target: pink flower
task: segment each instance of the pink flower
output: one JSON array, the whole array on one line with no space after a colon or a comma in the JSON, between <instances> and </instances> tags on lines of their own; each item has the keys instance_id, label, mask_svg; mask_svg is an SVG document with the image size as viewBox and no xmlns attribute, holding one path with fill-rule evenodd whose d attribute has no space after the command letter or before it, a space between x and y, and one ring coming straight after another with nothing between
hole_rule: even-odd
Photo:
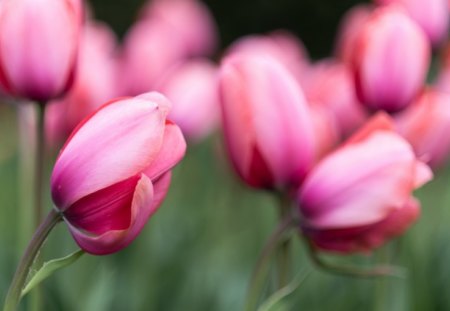
<instances>
[{"instance_id":1,"label":"pink flower","mask_svg":"<svg viewBox=\"0 0 450 311\"><path fill-rule=\"evenodd\" d=\"M218 93L218 69L216 65L206 60L199 59L186 62L177 67L162 79L161 83L155 88L166 96L174 103L170 113L169 118L179 125L184 134L190 139L196 141L200 140L212 132L218 125L220 111Z\"/></svg>"},{"instance_id":2,"label":"pink flower","mask_svg":"<svg viewBox=\"0 0 450 311\"><path fill-rule=\"evenodd\" d=\"M427 35L430 41L434 44L438 44L447 37L449 18L449 7L448 0L426 0L428 1L420 0L375 0L376 3L381 4L390 4L394 3L403 6L407 11L410 16L424 31Z\"/></svg>"},{"instance_id":3,"label":"pink flower","mask_svg":"<svg viewBox=\"0 0 450 311\"><path fill-rule=\"evenodd\" d=\"M77 55L82 17L82 5L80 0L4 0L0 2L0 81L6 91L12 95L42 102L62 96L71 87Z\"/></svg>"},{"instance_id":4,"label":"pink flower","mask_svg":"<svg viewBox=\"0 0 450 311\"><path fill-rule=\"evenodd\" d=\"M125 247L138 235L151 215L156 211L167 193L171 177L170 169L180 161L185 151L185 143L181 132L177 126L165 119L170 109L170 103L159 93L148 93L134 98L118 99L107 104L83 121L73 133L61 151L54 167L51 179L51 190L54 203L63 215L71 233L81 248L90 253L100 255L116 252Z\"/></svg>"},{"instance_id":5,"label":"pink flower","mask_svg":"<svg viewBox=\"0 0 450 311\"><path fill-rule=\"evenodd\" d=\"M295 80L282 65L272 58L250 57L243 55L233 55L223 61L219 83L225 140L230 156L235 168L244 181L255 187L274 189L295 186L299 184L314 161L315 153L313 126L308 106L301 90Z\"/></svg>"},{"instance_id":6,"label":"pink flower","mask_svg":"<svg viewBox=\"0 0 450 311\"><path fill-rule=\"evenodd\" d=\"M400 111L409 105L422 88L425 80L430 60L430 45L423 32L406 14L400 7L392 5L377 9L363 26L359 35L353 58L353 66L358 97L365 106L372 110L384 110L391 113Z\"/></svg>"},{"instance_id":7,"label":"pink flower","mask_svg":"<svg viewBox=\"0 0 450 311\"><path fill-rule=\"evenodd\" d=\"M394 132L392 123L388 117L382 114L377 116L342 146L322 159L309 173L298 193L298 202L302 220L301 228L316 246L322 249L347 253L349 252L368 251L379 246L388 239L403 232L416 218L419 213L419 204L412 196L412 191L431 179L432 175L428 167L417 159L410 145L400 136Z\"/></svg>"},{"instance_id":8,"label":"pink flower","mask_svg":"<svg viewBox=\"0 0 450 311\"><path fill-rule=\"evenodd\" d=\"M399 133L410 142L418 156L426 161L431 167L435 168L441 166L447 159L450 153L450 95L430 89L423 93L413 105L396 118L396 123Z\"/></svg>"},{"instance_id":9,"label":"pink flower","mask_svg":"<svg viewBox=\"0 0 450 311\"><path fill-rule=\"evenodd\" d=\"M84 28L81 47L76 69L76 75L73 87L63 99L55 101L48 107L46 116L47 124L47 131L49 140L54 143L64 141L80 121L98 108L101 104L118 95L118 72L116 55L117 43L114 33L109 29L107 25L96 22L89 22Z\"/></svg>"}]
</instances>

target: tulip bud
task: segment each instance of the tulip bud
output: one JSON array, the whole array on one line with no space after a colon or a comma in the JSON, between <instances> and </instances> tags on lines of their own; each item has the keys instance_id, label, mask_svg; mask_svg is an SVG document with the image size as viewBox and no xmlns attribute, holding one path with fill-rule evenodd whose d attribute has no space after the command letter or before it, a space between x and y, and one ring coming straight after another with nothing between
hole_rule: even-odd
<instances>
[{"instance_id":1,"label":"tulip bud","mask_svg":"<svg viewBox=\"0 0 450 311\"><path fill-rule=\"evenodd\" d=\"M298 200L301 217L301 228L317 247L327 250L347 253L351 252L368 251L379 246L388 239L403 232L416 218L419 213L419 204L412 196L412 191L431 179L432 175L428 167L417 159L410 145L400 136L393 131L393 125L388 116L378 114L374 119L339 148L322 159L309 173L298 193Z\"/></svg>"},{"instance_id":2,"label":"tulip bud","mask_svg":"<svg viewBox=\"0 0 450 311\"><path fill-rule=\"evenodd\" d=\"M300 183L314 161L315 154L314 149L313 126L308 106L301 90L295 80L280 63L271 58L250 57L243 55L235 55L226 59L223 63L219 83L224 131L225 138L230 157L237 171L244 181L254 187L272 189L296 186Z\"/></svg>"},{"instance_id":3,"label":"tulip bud","mask_svg":"<svg viewBox=\"0 0 450 311\"><path fill-rule=\"evenodd\" d=\"M405 13L400 7L392 5L377 9L363 26L357 40L353 57L353 66L358 97L363 104L372 111L384 110L390 113L398 112L408 106L422 88L425 80L430 60L430 45L423 32Z\"/></svg>"},{"instance_id":4,"label":"tulip bud","mask_svg":"<svg viewBox=\"0 0 450 311\"><path fill-rule=\"evenodd\" d=\"M79 36L82 18L82 9L80 0L5 0L0 2L0 82L8 93L14 96L25 98L36 101L43 102L62 96L71 87L77 57Z\"/></svg>"},{"instance_id":5,"label":"tulip bud","mask_svg":"<svg viewBox=\"0 0 450 311\"><path fill-rule=\"evenodd\" d=\"M46 112L47 133L50 142L54 143L64 141L80 121L95 110L103 103L109 99L117 96L118 83L117 79L118 75L116 55L115 56L117 45L115 35L105 24L90 22L85 25L82 36L82 42L76 69L76 74L74 85L63 99L51 102Z\"/></svg>"},{"instance_id":6,"label":"tulip bud","mask_svg":"<svg viewBox=\"0 0 450 311\"><path fill-rule=\"evenodd\" d=\"M406 10L411 18L421 27L428 37L432 44L438 44L447 37L449 18L449 7L448 0L426 0L428 1L420 0L375 0L376 3L381 4L389 4L394 3L403 6Z\"/></svg>"},{"instance_id":7,"label":"tulip bud","mask_svg":"<svg viewBox=\"0 0 450 311\"><path fill-rule=\"evenodd\" d=\"M450 130L450 95L432 90L427 90L423 95L419 97L413 105L396 118L396 122L399 133L410 142L418 156L426 161L431 167L435 168L441 166L446 160L450 153L450 137L448 134Z\"/></svg>"},{"instance_id":8,"label":"tulip bud","mask_svg":"<svg viewBox=\"0 0 450 311\"><path fill-rule=\"evenodd\" d=\"M161 82L156 89L167 96L174 104L170 113L169 118L179 125L185 136L197 142L212 132L217 127L219 120L219 106L217 78L217 66L206 60L197 60L186 62L176 68L163 78Z\"/></svg>"},{"instance_id":9,"label":"tulip bud","mask_svg":"<svg viewBox=\"0 0 450 311\"><path fill-rule=\"evenodd\" d=\"M166 194L170 183L170 171L183 157L186 145L180 130L176 125L166 120L171 104L159 93L149 93L133 98L118 99L105 105L83 121L73 133L61 151L55 164L51 178L51 189L53 201L57 209L62 213L72 235L82 249L92 254L101 255L117 252L132 242L142 229L149 218L158 208Z\"/></svg>"}]
</instances>

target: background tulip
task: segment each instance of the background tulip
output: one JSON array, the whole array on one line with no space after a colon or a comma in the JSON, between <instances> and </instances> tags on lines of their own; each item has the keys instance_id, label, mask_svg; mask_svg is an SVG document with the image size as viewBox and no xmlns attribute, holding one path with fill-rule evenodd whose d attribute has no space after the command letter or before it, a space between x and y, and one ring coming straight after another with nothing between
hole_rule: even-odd
<instances>
[{"instance_id":1,"label":"background tulip","mask_svg":"<svg viewBox=\"0 0 450 311\"><path fill-rule=\"evenodd\" d=\"M364 24L358 37L353 56L353 69L355 73L355 82L359 99L366 107L373 111L381 109L391 113L400 111L410 104L414 98L422 88L425 80L430 60L430 46L422 30L407 16L405 11L395 5L385 6L374 11L368 21Z\"/></svg>"},{"instance_id":2,"label":"background tulip","mask_svg":"<svg viewBox=\"0 0 450 311\"><path fill-rule=\"evenodd\" d=\"M170 108L170 103L158 93L149 93L133 98L116 100L104 106L89 117L74 131L62 150L55 164L51 179L52 198L56 206L63 214L71 233L81 248L90 253L100 255L116 252L129 244L139 233L149 218L156 210L167 192L170 181L170 170L183 156L185 149L185 143L181 132L177 126L165 120Z\"/></svg>"},{"instance_id":3,"label":"background tulip","mask_svg":"<svg viewBox=\"0 0 450 311\"><path fill-rule=\"evenodd\" d=\"M0 81L5 89L12 95L43 102L62 96L70 87L72 83L77 56L82 16L82 6L79 0L7 0L0 3Z\"/></svg>"},{"instance_id":4,"label":"background tulip","mask_svg":"<svg viewBox=\"0 0 450 311\"><path fill-rule=\"evenodd\" d=\"M411 193L431 178L431 172L428 167L417 159L410 145L394 131L391 121L383 115L378 115L364 128L359 131L345 144L322 159L309 173L298 193L299 206L302 217L302 229L317 247L328 250L344 252L367 251L379 246L388 238L401 233L418 216L418 205Z\"/></svg>"},{"instance_id":5,"label":"background tulip","mask_svg":"<svg viewBox=\"0 0 450 311\"><path fill-rule=\"evenodd\" d=\"M313 127L308 106L301 90L295 80L282 65L272 58L250 57L243 55L233 55L223 62L219 81L223 119L224 134L230 157L239 175L251 186L265 188L287 187L299 184L312 164L315 156L313 131Z\"/></svg>"}]
</instances>

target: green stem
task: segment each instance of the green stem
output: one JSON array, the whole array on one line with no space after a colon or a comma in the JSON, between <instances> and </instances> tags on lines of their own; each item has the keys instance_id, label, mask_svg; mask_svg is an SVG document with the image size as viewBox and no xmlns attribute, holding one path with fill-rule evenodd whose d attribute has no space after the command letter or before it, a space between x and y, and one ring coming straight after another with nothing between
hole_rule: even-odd
<instances>
[{"instance_id":1,"label":"green stem","mask_svg":"<svg viewBox=\"0 0 450 311\"><path fill-rule=\"evenodd\" d=\"M37 103L37 120L36 135L35 174L35 184L34 188L35 194L34 198L35 210L35 227L37 228L42 220L43 214L43 201L44 169L45 161L44 163L45 141L45 111L46 103Z\"/></svg>"},{"instance_id":2,"label":"green stem","mask_svg":"<svg viewBox=\"0 0 450 311\"><path fill-rule=\"evenodd\" d=\"M278 275L277 291L284 287L289 283L289 279L290 275L292 262L291 261L291 237L287 237L280 243L277 256L277 277ZM291 206L291 200L289 196L281 193L279 207L280 221L292 215Z\"/></svg>"},{"instance_id":3,"label":"green stem","mask_svg":"<svg viewBox=\"0 0 450 311\"><path fill-rule=\"evenodd\" d=\"M309 240L307 243L309 247L309 254L311 259L318 267L323 269L329 272L345 276L367 278L380 277L393 276L391 277L406 278L406 272L403 268L387 265L381 265L368 268L363 268L344 265L334 264L323 261L318 254L316 249L312 243Z\"/></svg>"},{"instance_id":4,"label":"green stem","mask_svg":"<svg viewBox=\"0 0 450 311\"><path fill-rule=\"evenodd\" d=\"M253 271L252 276L249 287L247 293L244 310L248 311L252 311L256 309L257 304L260 292L267 272L267 268L269 260L273 254L281 239L287 230L290 229L293 223L293 219L290 215L279 224L275 230L271 235L265 245L260 255Z\"/></svg>"},{"instance_id":5,"label":"green stem","mask_svg":"<svg viewBox=\"0 0 450 311\"><path fill-rule=\"evenodd\" d=\"M20 301L21 293L24 286L31 267L48 235L57 223L62 219L60 214L53 209L48 213L48 215L37 229L28 245L26 250L19 263L6 297L3 311L15 311Z\"/></svg>"}]
</instances>

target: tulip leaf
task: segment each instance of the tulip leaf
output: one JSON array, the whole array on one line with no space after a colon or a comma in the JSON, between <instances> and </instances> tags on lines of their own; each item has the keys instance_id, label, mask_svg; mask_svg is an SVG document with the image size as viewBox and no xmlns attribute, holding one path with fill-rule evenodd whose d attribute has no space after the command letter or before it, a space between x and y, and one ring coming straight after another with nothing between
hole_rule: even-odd
<instances>
[{"instance_id":1,"label":"tulip leaf","mask_svg":"<svg viewBox=\"0 0 450 311\"><path fill-rule=\"evenodd\" d=\"M23 297L37 285L50 276L55 272L72 264L78 260L85 252L80 249L64 257L55 259L49 261L44 263L41 268L32 275L26 285L22 291L21 296Z\"/></svg>"},{"instance_id":2,"label":"tulip leaf","mask_svg":"<svg viewBox=\"0 0 450 311\"><path fill-rule=\"evenodd\" d=\"M290 283L273 294L265 301L262 304L258 309L258 311L286 311L291 309L285 301L285 299L293 293L309 275L309 270L301 273L293 279Z\"/></svg>"}]
</instances>

